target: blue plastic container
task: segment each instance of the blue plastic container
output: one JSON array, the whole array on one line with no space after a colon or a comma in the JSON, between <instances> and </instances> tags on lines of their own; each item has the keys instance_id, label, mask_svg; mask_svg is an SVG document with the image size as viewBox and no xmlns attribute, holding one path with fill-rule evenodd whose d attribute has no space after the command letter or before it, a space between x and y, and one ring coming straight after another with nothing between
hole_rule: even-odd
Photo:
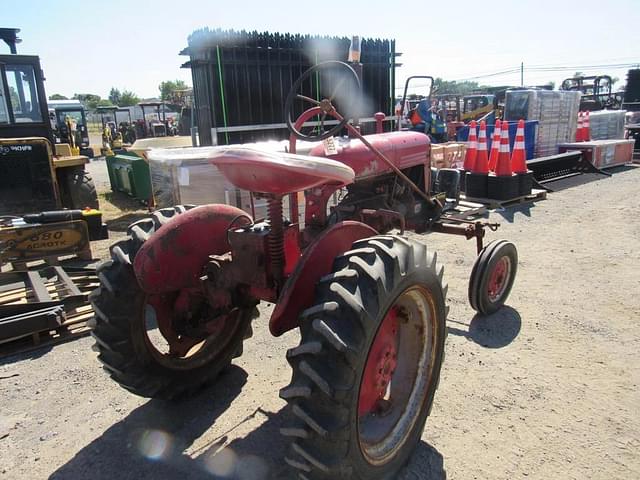
<instances>
[{"instance_id":1,"label":"blue plastic container","mask_svg":"<svg viewBox=\"0 0 640 480\"><path fill-rule=\"evenodd\" d=\"M526 158L527 160L535 158L534 157L536 132L538 121L525 121L525 144ZM513 151L513 147L515 140L517 129L517 122L509 122L509 138L511 151ZM469 127L468 125L461 128L457 131L457 140L466 142L468 139L469 131ZM495 125L487 125L487 147L490 152ZM478 124L476 134L479 135L479 126Z\"/></svg>"}]
</instances>

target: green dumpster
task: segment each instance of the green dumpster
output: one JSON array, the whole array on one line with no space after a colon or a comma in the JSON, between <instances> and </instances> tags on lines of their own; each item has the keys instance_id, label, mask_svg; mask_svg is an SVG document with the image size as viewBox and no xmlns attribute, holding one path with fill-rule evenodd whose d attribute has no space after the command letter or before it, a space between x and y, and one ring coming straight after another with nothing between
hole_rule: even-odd
<instances>
[{"instance_id":1,"label":"green dumpster","mask_svg":"<svg viewBox=\"0 0 640 480\"><path fill-rule=\"evenodd\" d=\"M146 203L150 201L152 197L150 174L149 165L145 159L131 152L121 153L106 158L107 168L112 191L117 191L125 193L141 201Z\"/></svg>"}]
</instances>

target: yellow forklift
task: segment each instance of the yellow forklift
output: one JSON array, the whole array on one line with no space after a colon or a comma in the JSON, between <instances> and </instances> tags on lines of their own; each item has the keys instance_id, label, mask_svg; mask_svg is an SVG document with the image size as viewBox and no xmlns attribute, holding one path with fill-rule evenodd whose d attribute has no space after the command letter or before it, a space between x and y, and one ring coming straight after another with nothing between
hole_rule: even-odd
<instances>
[{"instance_id":1,"label":"yellow forklift","mask_svg":"<svg viewBox=\"0 0 640 480\"><path fill-rule=\"evenodd\" d=\"M106 237L106 228L102 222L95 186L84 165L90 160L86 156L75 154L75 145L55 144L39 58L31 55L18 55L16 49L18 29L0 28L0 38L9 46L11 54L0 54L0 263L25 264L30 260L51 259L73 254L90 259L89 241Z\"/></svg>"}]
</instances>

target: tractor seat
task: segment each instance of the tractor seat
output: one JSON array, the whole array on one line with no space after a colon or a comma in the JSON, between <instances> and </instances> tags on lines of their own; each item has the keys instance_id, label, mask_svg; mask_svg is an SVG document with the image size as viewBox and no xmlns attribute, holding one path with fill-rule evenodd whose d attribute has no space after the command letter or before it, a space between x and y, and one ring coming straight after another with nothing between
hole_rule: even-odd
<instances>
[{"instance_id":1,"label":"tractor seat","mask_svg":"<svg viewBox=\"0 0 640 480\"><path fill-rule=\"evenodd\" d=\"M209 156L210 162L220 169L224 176L234 185L241 189L253 192L281 195L302 191L322 184L333 183L344 185L353 183L355 175L353 169L343 163L323 158L280 152L266 151L250 147L234 147L218 149Z\"/></svg>"}]
</instances>

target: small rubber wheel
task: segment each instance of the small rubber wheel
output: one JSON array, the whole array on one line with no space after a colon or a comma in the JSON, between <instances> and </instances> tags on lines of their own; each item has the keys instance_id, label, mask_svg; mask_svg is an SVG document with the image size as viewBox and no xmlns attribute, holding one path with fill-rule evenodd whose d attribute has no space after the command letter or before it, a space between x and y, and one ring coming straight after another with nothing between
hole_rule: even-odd
<instances>
[{"instance_id":1,"label":"small rubber wheel","mask_svg":"<svg viewBox=\"0 0 640 480\"><path fill-rule=\"evenodd\" d=\"M505 240L496 240L484 247L478 256L472 270L469 285L469 301L472 308L481 314L488 315L496 312L503 306L509 295L514 283L517 271L518 259L517 251L514 244Z\"/></svg>"},{"instance_id":2,"label":"small rubber wheel","mask_svg":"<svg viewBox=\"0 0 640 480\"><path fill-rule=\"evenodd\" d=\"M254 306L239 306L226 313L220 313L210 307L205 299L191 304L191 320L207 321L205 331L190 332L184 328L185 320L174 316L174 306L182 291L159 295L148 295L140 288L134 274L132 264L138 250L155 231L194 206L189 205L160 209L147 218L134 223L128 229L129 238L115 243L111 248L111 260L103 263L97 269L100 285L89 297L96 315L91 325L99 360L112 379L129 391L140 396L168 400L187 395L214 381L220 372L229 365L232 359L241 355L243 341L252 335L250 321L258 315Z\"/></svg>"},{"instance_id":3,"label":"small rubber wheel","mask_svg":"<svg viewBox=\"0 0 640 480\"><path fill-rule=\"evenodd\" d=\"M393 479L406 463L420 439L438 386L446 336L446 288L442 284L443 268L437 265L436 253L428 252L425 245L401 237L384 235L369 238L353 243L353 249L334 260L333 273L321 279L317 287L315 305L303 312L300 322L301 344L286 353L293 372L291 384L280 391L280 396L289 403L293 421L280 432L292 441L285 459L300 479Z\"/></svg>"}]
</instances>

